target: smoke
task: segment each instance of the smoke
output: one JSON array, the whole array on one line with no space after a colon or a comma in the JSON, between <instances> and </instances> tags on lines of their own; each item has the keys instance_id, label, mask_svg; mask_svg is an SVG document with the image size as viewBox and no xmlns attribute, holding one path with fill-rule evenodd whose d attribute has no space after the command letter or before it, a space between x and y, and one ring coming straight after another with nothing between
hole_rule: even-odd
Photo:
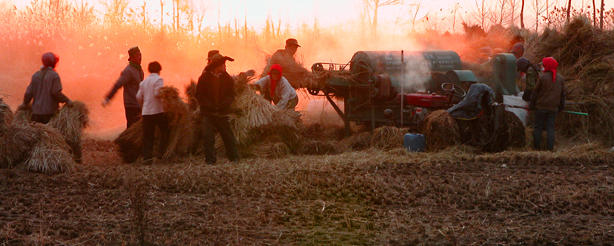
<instances>
[{"instance_id":1,"label":"smoke","mask_svg":"<svg viewBox=\"0 0 614 246\"><path fill-rule=\"evenodd\" d=\"M422 55L418 54L411 54L404 57L404 70L401 82L401 88L398 89L403 93L416 92L427 92L427 85L431 78L430 62L423 57Z\"/></svg>"}]
</instances>

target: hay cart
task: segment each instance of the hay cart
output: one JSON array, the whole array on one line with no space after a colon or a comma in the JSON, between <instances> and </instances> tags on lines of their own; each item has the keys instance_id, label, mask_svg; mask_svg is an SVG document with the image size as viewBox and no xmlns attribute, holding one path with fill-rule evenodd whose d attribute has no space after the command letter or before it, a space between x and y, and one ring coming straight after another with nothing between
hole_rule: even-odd
<instances>
[{"instance_id":1,"label":"hay cart","mask_svg":"<svg viewBox=\"0 0 614 246\"><path fill-rule=\"evenodd\" d=\"M311 68L317 82L307 88L311 95L325 96L345 123L346 133L350 133L350 122L367 125L372 129L384 125L391 125L416 129L421 121L432 111L450 108L464 98L470 86L477 83L487 84L499 94L513 94L518 92L515 82L515 58L510 54L498 54L489 65L493 68L485 78L478 78L471 70L464 70L459 55L453 51L421 51L415 52L393 51L359 51L354 54L350 62L345 64L329 63L314 63ZM479 131L494 133L499 126L483 126ZM335 102L334 98L343 99L343 109Z\"/></svg>"}]
</instances>

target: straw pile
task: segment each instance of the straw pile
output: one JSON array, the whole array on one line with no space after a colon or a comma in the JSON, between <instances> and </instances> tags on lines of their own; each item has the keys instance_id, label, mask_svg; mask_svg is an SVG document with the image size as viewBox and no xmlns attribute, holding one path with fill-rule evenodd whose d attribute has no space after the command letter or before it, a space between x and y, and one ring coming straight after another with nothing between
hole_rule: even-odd
<instances>
[{"instance_id":1,"label":"straw pile","mask_svg":"<svg viewBox=\"0 0 614 246\"><path fill-rule=\"evenodd\" d=\"M47 173L53 173L70 171L74 168L74 164L72 156L70 153L70 148L66 142L64 137L59 130L44 124L35 123L30 126L37 135L38 141L31 150L29 156L24 164L25 169L36 172Z\"/></svg>"},{"instance_id":2,"label":"straw pile","mask_svg":"<svg viewBox=\"0 0 614 246\"><path fill-rule=\"evenodd\" d=\"M4 132L11 124L13 120L13 113L11 109L8 105L4 103L4 102L0 97L0 133Z\"/></svg>"},{"instance_id":3,"label":"straw pile","mask_svg":"<svg viewBox=\"0 0 614 246\"><path fill-rule=\"evenodd\" d=\"M455 145L460 142L459 130L455 121L447 111L443 110L438 110L430 113L421 123L421 133L425 136L426 142L426 151L435 151L442 150Z\"/></svg>"},{"instance_id":4,"label":"straw pile","mask_svg":"<svg viewBox=\"0 0 614 246\"><path fill-rule=\"evenodd\" d=\"M158 153L164 160L168 160L173 157L187 154L191 147L194 140L194 135L193 122L194 116L190 111L188 105L179 97L179 93L177 89L171 86L164 86L159 89L159 96L162 100L163 106L168 118L170 131L169 136L169 141L164 153ZM143 123L141 119L123 132L120 135L114 142L118 145L121 158L125 163L132 163L136 161L141 154L143 143ZM154 147L160 144L161 136L156 130L156 141Z\"/></svg>"},{"instance_id":5,"label":"straw pile","mask_svg":"<svg viewBox=\"0 0 614 246\"><path fill-rule=\"evenodd\" d=\"M614 30L608 30L604 31L592 26L589 20L584 17L576 17L561 31L548 28L540 35L538 40L528 49L527 56L535 62L539 62L544 57L552 56L560 63L557 71L566 77L565 86L568 101L587 104L589 105L568 106L567 110L573 110L589 112L589 117L565 114L561 114L557 123L557 130L569 137L590 135L595 136L610 144L614 143L614 102L611 101L614 96L614 38Z\"/></svg>"},{"instance_id":6,"label":"straw pile","mask_svg":"<svg viewBox=\"0 0 614 246\"><path fill-rule=\"evenodd\" d=\"M89 110L83 102L78 101L74 101L69 105L64 105L54 117L52 118L48 124L52 127L58 129L64 137L66 142L71 148L75 159L80 161L81 157L82 130L88 125L89 117Z\"/></svg>"},{"instance_id":7,"label":"straw pile","mask_svg":"<svg viewBox=\"0 0 614 246\"><path fill-rule=\"evenodd\" d=\"M28 104L25 108L19 109L14 113L12 125L26 125L30 124L31 120L32 112L31 105Z\"/></svg>"},{"instance_id":8,"label":"straw pile","mask_svg":"<svg viewBox=\"0 0 614 246\"><path fill-rule=\"evenodd\" d=\"M513 113L505 110L505 122L507 123L510 136L510 142L509 147L517 149L521 149L525 147L526 143L526 134L525 127L521 120Z\"/></svg>"},{"instance_id":9,"label":"straw pile","mask_svg":"<svg viewBox=\"0 0 614 246\"><path fill-rule=\"evenodd\" d=\"M141 119L140 119L120 134L114 141L118 146L119 154L122 159L124 163L132 163L136 162L142 151L143 141L143 123Z\"/></svg>"},{"instance_id":10,"label":"straw pile","mask_svg":"<svg viewBox=\"0 0 614 246\"><path fill-rule=\"evenodd\" d=\"M163 156L163 160L168 160L173 156L178 156L187 154L194 140L194 131L192 127L193 116L189 109L188 105L179 97L179 92L177 88L169 86L165 86L159 89L159 96L162 100L163 106L169 120L169 129L170 127L169 142L166 151Z\"/></svg>"},{"instance_id":11,"label":"straw pile","mask_svg":"<svg viewBox=\"0 0 614 246\"><path fill-rule=\"evenodd\" d=\"M312 73L307 70L301 63L297 62L293 59L289 60L282 60L276 61L283 69L282 74L288 81L294 89L305 88L311 83L311 79ZM271 56L266 56L266 65L263 70L261 77L266 76L269 72L272 64L271 60Z\"/></svg>"},{"instance_id":12,"label":"straw pile","mask_svg":"<svg viewBox=\"0 0 614 246\"><path fill-rule=\"evenodd\" d=\"M385 150L389 150L403 147L403 139L406 132L407 134L407 129L398 128L393 126L384 126L375 129L373 133L372 144L375 148L383 149Z\"/></svg>"},{"instance_id":13,"label":"straw pile","mask_svg":"<svg viewBox=\"0 0 614 246\"><path fill-rule=\"evenodd\" d=\"M21 125L14 125L7 127L4 132L0 132L0 168L11 168L15 167L24 161L29 155L32 147L39 142L40 133L28 125L23 126Z\"/></svg>"}]
</instances>

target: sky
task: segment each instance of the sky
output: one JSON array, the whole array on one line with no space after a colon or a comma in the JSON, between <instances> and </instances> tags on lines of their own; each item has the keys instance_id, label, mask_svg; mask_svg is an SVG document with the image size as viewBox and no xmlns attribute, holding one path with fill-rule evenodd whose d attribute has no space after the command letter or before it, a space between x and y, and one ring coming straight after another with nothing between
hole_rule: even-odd
<instances>
[{"instance_id":1,"label":"sky","mask_svg":"<svg viewBox=\"0 0 614 246\"><path fill-rule=\"evenodd\" d=\"M321 27L333 26L347 24L360 18L363 0L272 0L183 0L191 5L198 12L205 11L204 26L215 28L218 22L225 23L237 21L241 23L245 20L256 29L263 28L267 18L271 18L276 23L280 20L291 25L297 25L302 22L313 23L316 17ZM452 28L453 15L451 13L458 3L457 18L472 23L478 23L472 16L481 0L440 0L436 1L416 0L404 0L404 6L388 6L380 8L379 21L381 28L388 30L394 28L396 19L409 20L418 3L420 7L417 20L422 17L429 16L429 22L424 17L419 24L420 29L429 26L443 32L448 31L452 32L456 31L461 21L457 21L457 27ZM129 7L137 9L145 3L152 19L158 21L160 13L160 0L130 0ZM535 16L532 9L533 1L527 0L525 21L531 24ZM102 11L102 2L112 0L66 0L70 2L79 3L83 1L94 5L98 11ZM536 0L543 4L547 2L553 6L566 6L566 0ZM19 8L28 5L32 0L0 0L6 2L10 2ZM573 0L571 4L578 8L582 6L592 5L592 0ZM165 4L165 12L171 11L171 0L163 0ZM614 8L614 0L605 0L606 9ZM500 0L484 0L485 5L496 5ZM398 28L409 28L410 24L406 22L395 25ZM165 21L170 21L170 18L165 18Z\"/></svg>"}]
</instances>

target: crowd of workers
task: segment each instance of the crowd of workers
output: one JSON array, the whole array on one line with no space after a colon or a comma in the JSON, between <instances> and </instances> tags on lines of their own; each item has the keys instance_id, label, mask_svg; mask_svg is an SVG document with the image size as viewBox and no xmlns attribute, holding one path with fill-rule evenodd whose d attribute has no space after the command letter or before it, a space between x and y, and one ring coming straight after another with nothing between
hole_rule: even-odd
<instances>
[{"instance_id":1,"label":"crowd of workers","mask_svg":"<svg viewBox=\"0 0 614 246\"><path fill-rule=\"evenodd\" d=\"M143 147L142 151L143 163L148 164L153 163L153 151L155 139L155 128L159 129L161 137L159 148L164 149L169 137L169 121L158 93L160 88L164 86L164 80L160 75L162 67L158 60L148 64L149 77L145 78L142 66L142 55L139 47L133 47L128 50L128 63L111 89L104 97L102 105L107 106L118 90L123 88L124 108L128 129L141 118L143 125ZM233 58L221 55L217 50L208 51L207 64L199 77L196 89L196 98L200 107L202 130L204 141L205 163L212 164L216 163L215 142L215 131L219 132L223 140L228 159L232 161L238 161L240 157L237 148L237 141L232 130L229 120L231 105L235 99L236 93L234 86L234 79L226 72L226 61L233 62ZM32 121L46 124L58 112L60 102L69 105L73 102L62 93L61 79L55 69L60 57L49 51L42 56L43 67L33 75L25 94L23 104L19 105L20 109L26 108L32 101ZM300 45L296 39L287 39L285 48L275 52L271 61L271 71L265 76L249 86L259 91L268 100L274 103L278 108L294 110L298 102L296 91L282 74L284 70L283 64L296 63L293 56Z\"/></svg>"},{"instance_id":2,"label":"crowd of workers","mask_svg":"<svg viewBox=\"0 0 614 246\"><path fill-rule=\"evenodd\" d=\"M162 139L160 149L164 148L169 136L169 123L157 91L165 84L160 74L162 69L161 63L155 61L148 64L149 77L145 78L142 66L142 55L138 47L133 47L128 50L129 62L109 92L104 97L102 105L107 106L118 90L123 87L124 108L128 129L141 118L143 122L143 162L150 165L153 161L153 146L156 126L160 131ZM235 59L220 54L217 50L208 51L207 64L199 77L196 89L196 98L200 107L205 154L205 163L212 164L216 162L215 143L215 131L219 132L223 140L228 159L235 162L240 158L237 147L237 142L229 121L231 106L236 96L233 78L226 72L226 63ZM558 62L553 58L549 57L542 59L543 69L539 68L524 57L524 47L521 42L513 46L511 51L517 59L516 64L519 75L526 83L523 99L529 102L529 109L535 111L534 130L534 149L540 149L542 131L547 130L547 150L554 150L554 125L557 113L563 110L565 105L564 78L557 71ZM23 103L19 108L24 108L32 101L32 121L47 124L59 108L59 103L72 104L71 100L62 93L62 86L58 73L54 70L59 60L57 55L49 52L42 55L43 67L33 75L25 94ZM298 64L293 57L300 46L297 39L287 39L285 48L275 52L269 61L271 65L267 75L249 86L259 91L268 100L274 103L279 109L294 109L298 103L296 91L281 72L304 76L304 70L295 71L294 63ZM483 48L481 52L493 52Z\"/></svg>"}]
</instances>

